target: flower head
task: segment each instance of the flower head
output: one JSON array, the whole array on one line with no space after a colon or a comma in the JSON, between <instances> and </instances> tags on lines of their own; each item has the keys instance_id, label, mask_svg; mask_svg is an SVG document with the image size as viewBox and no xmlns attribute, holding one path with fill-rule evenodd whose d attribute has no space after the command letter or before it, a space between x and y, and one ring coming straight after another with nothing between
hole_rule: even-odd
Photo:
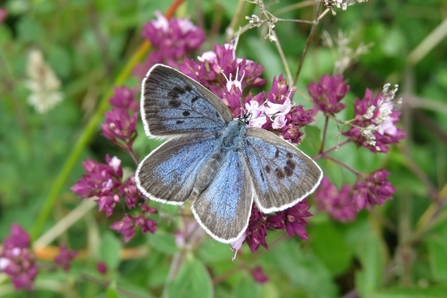
<instances>
[{"instance_id":1,"label":"flower head","mask_svg":"<svg viewBox=\"0 0 447 298\"><path fill-rule=\"evenodd\" d=\"M312 98L314 103L319 110L325 113L333 114L339 112L345 108L346 104L340 102L344 97L349 90L349 86L345 84L343 80L343 76L339 75L336 76L326 75L321 77L318 83L312 82L307 88L308 91Z\"/></svg>"},{"instance_id":2,"label":"flower head","mask_svg":"<svg viewBox=\"0 0 447 298\"><path fill-rule=\"evenodd\" d=\"M250 217L248 226L246 232L246 241L249 246L252 253L254 253L258 248L261 245L268 249L268 246L266 242L267 229L268 227L267 216L261 212L259 210L256 206L252 206L252 212Z\"/></svg>"},{"instance_id":3,"label":"flower head","mask_svg":"<svg viewBox=\"0 0 447 298\"><path fill-rule=\"evenodd\" d=\"M140 227L143 234L149 232L153 234L157 228L157 222L148 217L157 212L157 210L145 204L140 204L141 210L139 216L131 216L126 214L122 220L114 223L109 227L123 235L125 242L130 241L135 235L136 231L135 227Z\"/></svg>"},{"instance_id":4,"label":"flower head","mask_svg":"<svg viewBox=\"0 0 447 298\"><path fill-rule=\"evenodd\" d=\"M96 196L97 197L96 202L98 203L100 211L105 211L107 216L111 215L115 206L120 200L122 181L123 172L121 166L121 161L116 157L110 158L107 154L106 159L107 164L101 164L90 159L89 159L82 164L87 173L70 189L84 199Z\"/></svg>"},{"instance_id":5,"label":"flower head","mask_svg":"<svg viewBox=\"0 0 447 298\"><path fill-rule=\"evenodd\" d=\"M45 113L53 108L58 103L62 100L63 97L60 91L60 82L52 69L45 61L41 52L41 51L34 49L29 52L27 68L27 72L29 79L26 83L26 87L31 90L32 93L28 96L28 103L33 106L38 113Z\"/></svg>"},{"instance_id":6,"label":"flower head","mask_svg":"<svg viewBox=\"0 0 447 298\"><path fill-rule=\"evenodd\" d=\"M67 249L66 245L62 244L61 246L60 244L60 249L59 253L54 260L56 264L60 265L63 269L65 271L69 271L71 263L72 260L77 256L77 252L75 251L71 251Z\"/></svg>"},{"instance_id":7,"label":"flower head","mask_svg":"<svg viewBox=\"0 0 447 298\"><path fill-rule=\"evenodd\" d=\"M262 268L263 267L258 266L256 267L249 272L252 274L253 279L257 282L261 284L268 282L269 280L268 276L265 274Z\"/></svg>"},{"instance_id":8,"label":"flower head","mask_svg":"<svg viewBox=\"0 0 447 298\"><path fill-rule=\"evenodd\" d=\"M295 205L283 211L278 212L274 215L269 217L268 220L271 224L271 225L277 229L285 229L290 237L296 235L304 240L308 239L307 233L304 226L308 225L306 218L313 215L307 210L311 207L307 204L307 200L303 200Z\"/></svg>"},{"instance_id":9,"label":"flower head","mask_svg":"<svg viewBox=\"0 0 447 298\"><path fill-rule=\"evenodd\" d=\"M393 110L394 105L401 101L394 98L397 91L397 84L390 90L390 85L386 84L381 92L374 98L372 91L367 89L363 100L356 99L354 106L355 112L355 119L352 123L352 128L343 133L359 146L363 146L373 152L388 152L388 145L397 143L400 140L405 137L405 133L400 129L396 127L400 115L400 111Z\"/></svg>"},{"instance_id":10,"label":"flower head","mask_svg":"<svg viewBox=\"0 0 447 298\"><path fill-rule=\"evenodd\" d=\"M356 205L358 211L364 208L368 209L368 210L376 205L383 205L387 199L391 199L396 190L394 186L390 182L386 180L390 173L385 170L379 170L374 172L364 179L364 181L360 181L355 184L353 190L353 201Z\"/></svg>"},{"instance_id":11,"label":"flower head","mask_svg":"<svg viewBox=\"0 0 447 298\"><path fill-rule=\"evenodd\" d=\"M110 111L106 112L105 115L106 123L102 125L102 131L104 136L108 139L115 143L117 139L124 140L133 140L136 136L136 127L138 116L137 112L130 116L129 115L128 111L120 108L115 108Z\"/></svg>"},{"instance_id":12,"label":"flower head","mask_svg":"<svg viewBox=\"0 0 447 298\"><path fill-rule=\"evenodd\" d=\"M110 228L117 231L118 232L124 236L124 241L127 242L134 237L134 236L136 232L133 218L126 214L121 221L116 222L111 225Z\"/></svg>"},{"instance_id":13,"label":"flower head","mask_svg":"<svg viewBox=\"0 0 447 298\"><path fill-rule=\"evenodd\" d=\"M228 97L224 95L230 92L231 87L234 87L242 92L247 86L254 87L262 86L266 81L260 77L263 70L263 66L254 62L243 58L237 58L235 52L235 46L231 44L225 44L223 45L215 45L214 51L207 52L198 58L198 62L190 59L186 59L179 66L180 71L196 80L209 89L219 97L224 100ZM238 109L242 104L240 96L237 105ZM240 116L233 113L235 117Z\"/></svg>"},{"instance_id":14,"label":"flower head","mask_svg":"<svg viewBox=\"0 0 447 298\"><path fill-rule=\"evenodd\" d=\"M156 63L162 63L174 67L186 57L190 53L194 52L201 46L205 39L204 33L202 29L195 26L187 19L182 19L172 18L168 20L159 12L156 12L156 19L144 25L143 29L142 36L151 42L152 50L146 62L137 69L137 72L142 76L144 75L146 70Z\"/></svg>"},{"instance_id":15,"label":"flower head","mask_svg":"<svg viewBox=\"0 0 447 298\"><path fill-rule=\"evenodd\" d=\"M11 235L4 240L2 252L0 254L0 272L3 272L9 275L16 290L25 289L32 290L35 277L37 276L38 270L36 263L35 255L30 248L30 238L27 232L18 225L14 223L11 227Z\"/></svg>"},{"instance_id":16,"label":"flower head","mask_svg":"<svg viewBox=\"0 0 447 298\"><path fill-rule=\"evenodd\" d=\"M139 103L135 98L136 93L127 87L115 87L113 96L109 100L110 103L112 107L114 107L132 111L137 112L139 109Z\"/></svg>"},{"instance_id":17,"label":"flower head","mask_svg":"<svg viewBox=\"0 0 447 298\"><path fill-rule=\"evenodd\" d=\"M352 186L347 185L343 185L339 191L326 177L323 177L322 181L318 189L315 193L314 199L318 209L323 210L329 213L331 217L338 221L343 222L353 221L355 219L357 211L356 207L352 200Z\"/></svg>"},{"instance_id":18,"label":"flower head","mask_svg":"<svg viewBox=\"0 0 447 298\"><path fill-rule=\"evenodd\" d=\"M103 262L99 262L96 264L96 268L99 273L104 275L105 274L106 274L108 270L107 265Z\"/></svg>"},{"instance_id":19,"label":"flower head","mask_svg":"<svg viewBox=\"0 0 447 298\"><path fill-rule=\"evenodd\" d=\"M0 8L0 24L2 24L7 17L8 15L8 11L6 9L2 8Z\"/></svg>"}]
</instances>

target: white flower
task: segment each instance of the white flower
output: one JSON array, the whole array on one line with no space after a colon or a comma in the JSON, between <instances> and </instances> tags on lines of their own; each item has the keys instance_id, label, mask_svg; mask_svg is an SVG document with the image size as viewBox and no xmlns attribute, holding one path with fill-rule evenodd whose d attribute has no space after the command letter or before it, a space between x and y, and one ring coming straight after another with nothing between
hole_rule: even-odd
<instances>
[{"instance_id":1,"label":"white flower","mask_svg":"<svg viewBox=\"0 0 447 298\"><path fill-rule=\"evenodd\" d=\"M109 164L113 169L116 173L119 170L121 162L120 158L119 160L115 155L110 161Z\"/></svg>"},{"instance_id":2,"label":"white flower","mask_svg":"<svg viewBox=\"0 0 447 298\"><path fill-rule=\"evenodd\" d=\"M152 21L151 23L153 24L155 28L159 29L165 32L168 30L169 26L168 20L165 17L161 12L157 11L156 10L155 14L157 17L157 19Z\"/></svg>"},{"instance_id":3,"label":"white flower","mask_svg":"<svg viewBox=\"0 0 447 298\"><path fill-rule=\"evenodd\" d=\"M0 271L2 271L12 262L9 259L5 258L0 258Z\"/></svg>"},{"instance_id":4,"label":"white flower","mask_svg":"<svg viewBox=\"0 0 447 298\"><path fill-rule=\"evenodd\" d=\"M393 122L393 118L390 116L392 112L393 108L394 105L392 101L387 101L389 102L384 102L379 105L379 112L378 116L374 121L378 126L377 130L380 134L384 135L385 133L393 136L397 133L397 129Z\"/></svg>"},{"instance_id":5,"label":"white flower","mask_svg":"<svg viewBox=\"0 0 447 298\"><path fill-rule=\"evenodd\" d=\"M267 121L267 118L265 114L264 115L264 110L265 106L263 105L259 105L259 104L256 100L252 100L244 105L248 115L249 113L250 115L249 127L257 127L261 128Z\"/></svg>"},{"instance_id":6,"label":"white flower","mask_svg":"<svg viewBox=\"0 0 447 298\"><path fill-rule=\"evenodd\" d=\"M185 34L189 32L196 31L197 29L197 28L190 20L186 19L178 19L179 26L182 33Z\"/></svg>"},{"instance_id":7,"label":"white flower","mask_svg":"<svg viewBox=\"0 0 447 298\"><path fill-rule=\"evenodd\" d=\"M44 61L42 53L38 50L31 50L28 57L27 73L30 79L25 82L26 87L33 92L28 97L28 103L34 107L38 113L44 113L50 110L58 103L62 100L62 94L59 90L60 86L60 82L49 65Z\"/></svg>"},{"instance_id":8,"label":"white flower","mask_svg":"<svg viewBox=\"0 0 447 298\"><path fill-rule=\"evenodd\" d=\"M278 104L271 102L267 102L268 107L265 107L265 113L268 115L272 117L275 116L285 115L289 113L292 107L292 104L290 98L286 98L283 104Z\"/></svg>"},{"instance_id":9,"label":"white flower","mask_svg":"<svg viewBox=\"0 0 447 298\"><path fill-rule=\"evenodd\" d=\"M215 52L213 51L209 51L205 52L200 56L197 57L197 59L201 62L217 63L217 56Z\"/></svg>"},{"instance_id":10,"label":"white flower","mask_svg":"<svg viewBox=\"0 0 447 298\"><path fill-rule=\"evenodd\" d=\"M286 120L285 115L280 115L275 117L272 120L272 128L277 129L279 129L285 126L287 121Z\"/></svg>"}]
</instances>

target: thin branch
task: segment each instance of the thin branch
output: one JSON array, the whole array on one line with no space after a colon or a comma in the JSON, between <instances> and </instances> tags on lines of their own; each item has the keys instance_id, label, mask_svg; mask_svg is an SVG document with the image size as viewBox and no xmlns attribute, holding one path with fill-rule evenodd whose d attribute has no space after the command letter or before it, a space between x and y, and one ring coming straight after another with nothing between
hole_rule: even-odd
<instances>
[{"instance_id":1,"label":"thin branch","mask_svg":"<svg viewBox=\"0 0 447 298\"><path fill-rule=\"evenodd\" d=\"M311 28L308 38L307 38L305 46L299 62L297 71L292 85L294 86L296 85L303 65L304 61L306 55L311 42L313 39L314 34L317 26L319 17L318 16L321 5L321 2L319 1L316 7L315 13L314 22Z\"/></svg>"}]
</instances>

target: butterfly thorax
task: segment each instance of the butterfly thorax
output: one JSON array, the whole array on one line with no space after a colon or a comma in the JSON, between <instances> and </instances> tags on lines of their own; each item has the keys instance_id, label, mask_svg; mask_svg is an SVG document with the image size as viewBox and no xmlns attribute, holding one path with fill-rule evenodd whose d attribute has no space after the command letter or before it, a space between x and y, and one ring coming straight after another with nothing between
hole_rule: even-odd
<instances>
[{"instance_id":1,"label":"butterfly thorax","mask_svg":"<svg viewBox=\"0 0 447 298\"><path fill-rule=\"evenodd\" d=\"M222 165L227 155L232 151L238 151L242 146L243 137L246 131L246 124L239 119L235 119L229 123L227 127L217 134L216 138L217 140L213 152L204 165L195 180L196 182L191 196L195 198L199 196L209 185Z\"/></svg>"}]
</instances>

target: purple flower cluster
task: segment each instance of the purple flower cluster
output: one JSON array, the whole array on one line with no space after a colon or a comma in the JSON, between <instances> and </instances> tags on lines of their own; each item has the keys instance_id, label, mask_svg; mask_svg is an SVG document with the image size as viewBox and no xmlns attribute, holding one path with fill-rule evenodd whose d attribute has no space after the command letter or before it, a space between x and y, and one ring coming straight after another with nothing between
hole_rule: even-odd
<instances>
[{"instance_id":1,"label":"purple flower cluster","mask_svg":"<svg viewBox=\"0 0 447 298\"><path fill-rule=\"evenodd\" d=\"M254 96L249 92L251 88L261 86L266 82L261 77L263 66L247 59L236 57L235 48L231 43L222 45L215 45L214 51L205 52L202 56L198 57L198 62L187 58L179 67L180 71L201 83L219 97L231 110L235 118L245 114L250 115L249 126L260 127L271 131L293 143L299 143L303 134L299 129L313 121L314 110L305 110L302 105L294 106L292 99L294 92L287 83L283 75L273 79L272 86L269 92L262 92Z\"/></svg>"},{"instance_id":2,"label":"purple flower cluster","mask_svg":"<svg viewBox=\"0 0 447 298\"><path fill-rule=\"evenodd\" d=\"M122 220L112 224L111 228L123 234L127 243L135 234L135 227L140 227L143 233L149 232L154 233L157 227L157 223L153 220L148 218L151 214L157 213L155 209L150 207L145 204L138 204L138 199L143 197L141 193L137 189L134 176L132 176L123 183L123 172L121 166L121 161L116 157L110 158L107 154L106 159L107 164L101 164L89 159L83 163L84 168L87 172L71 189L82 198L87 199L93 197L97 197L96 201L99 206L99 211L105 211L106 216L111 216L115 209L116 205L123 201L120 198L125 197L124 201L129 209L133 209L138 205L141 209L139 216L131 216L126 214Z\"/></svg>"},{"instance_id":3,"label":"purple flower cluster","mask_svg":"<svg viewBox=\"0 0 447 298\"><path fill-rule=\"evenodd\" d=\"M203 44L205 37L203 30L197 27L187 19L182 19L172 18L168 20L159 12L156 12L157 19L154 20L144 25L142 35L146 39L151 43L152 49L147 60L136 68L135 73L141 77L145 75L147 70L156 63L161 63L175 68L187 55L196 51Z\"/></svg>"},{"instance_id":4,"label":"purple flower cluster","mask_svg":"<svg viewBox=\"0 0 447 298\"><path fill-rule=\"evenodd\" d=\"M343 76L339 75L335 76L327 75L323 75L316 84L313 80L307 87L308 92L311 96L316 107L321 111L325 113L334 114L339 112L345 108L346 104L340 102L345 96L349 90L349 86L344 83Z\"/></svg>"},{"instance_id":5,"label":"purple flower cluster","mask_svg":"<svg viewBox=\"0 0 447 298\"><path fill-rule=\"evenodd\" d=\"M274 77L270 91L266 92L262 92L253 97L249 96L245 99L245 109L251 116L249 126L262 128L271 131L289 141L293 143L300 143L304 133L299 129L313 122L313 116L315 113L314 109L305 110L302 105L294 106L292 100L294 92L287 83L282 73L278 78Z\"/></svg>"},{"instance_id":6,"label":"purple flower cluster","mask_svg":"<svg viewBox=\"0 0 447 298\"><path fill-rule=\"evenodd\" d=\"M353 201L358 209L356 210L361 210L363 208L370 209L376 205L383 205L387 199L391 199L396 190L394 186L390 182L386 180L390 173L385 170L378 170L367 176L364 180L359 182L354 185L353 192Z\"/></svg>"},{"instance_id":7,"label":"purple flower cluster","mask_svg":"<svg viewBox=\"0 0 447 298\"><path fill-rule=\"evenodd\" d=\"M0 8L0 25L2 24L7 17L8 15L8 11L6 9L2 8Z\"/></svg>"},{"instance_id":8,"label":"purple flower cluster","mask_svg":"<svg viewBox=\"0 0 447 298\"><path fill-rule=\"evenodd\" d=\"M96 202L98 203L100 211L105 211L107 216L112 216L115 205L120 202L120 195L126 195L126 193L122 192L122 180L123 172L121 166L121 161L116 157L110 158L107 154L106 159L106 164L102 164L89 159L82 164L87 173L70 189L84 199L87 199L93 197L97 197Z\"/></svg>"},{"instance_id":9,"label":"purple flower cluster","mask_svg":"<svg viewBox=\"0 0 447 298\"><path fill-rule=\"evenodd\" d=\"M139 216L135 217L126 214L122 220L117 222L113 223L110 227L123 235L126 243L131 239L132 239L136 232L136 228L140 227L143 234L149 232L153 234L157 228L157 223L153 220L148 217L157 212L157 210L145 204L140 204L142 211Z\"/></svg>"},{"instance_id":10,"label":"purple flower cluster","mask_svg":"<svg viewBox=\"0 0 447 298\"><path fill-rule=\"evenodd\" d=\"M262 268L263 267L258 266L256 267L250 271L251 274L253 278L257 283L262 284L263 284L269 281L269 279L267 275L264 272Z\"/></svg>"},{"instance_id":11,"label":"purple flower cluster","mask_svg":"<svg viewBox=\"0 0 447 298\"><path fill-rule=\"evenodd\" d=\"M315 202L318 208L330 214L332 218L338 221L343 222L353 221L356 217L356 213L365 208L369 210L376 205L383 205L387 199L391 199L396 189L387 179L390 173L385 170L378 170L364 177L359 176L359 181L353 186L347 185L343 185L339 191L325 176L315 194Z\"/></svg>"},{"instance_id":12,"label":"purple flower cluster","mask_svg":"<svg viewBox=\"0 0 447 298\"><path fill-rule=\"evenodd\" d=\"M30 237L26 231L22 229L19 225L13 224L11 227L11 235L4 240L3 245L3 249L0 255L0 272L3 272L9 276L16 290L24 289L33 290L33 282L38 272L35 255L30 248Z\"/></svg>"},{"instance_id":13,"label":"purple flower cluster","mask_svg":"<svg viewBox=\"0 0 447 298\"><path fill-rule=\"evenodd\" d=\"M205 52L202 56L198 57L198 61L190 59L185 59L184 63L179 64L179 70L185 74L196 80L209 89L226 103L229 108L233 111L233 116L237 117L241 115L240 109L242 105L242 91L247 87L257 87L265 84L265 80L260 77L263 70L263 66L252 61L242 58L237 58L235 52L235 46L231 44L225 44L223 45L215 45L214 51ZM227 93L237 93L232 96Z\"/></svg>"},{"instance_id":14,"label":"purple flower cluster","mask_svg":"<svg viewBox=\"0 0 447 298\"><path fill-rule=\"evenodd\" d=\"M311 207L307 204L307 200L303 200L295 205L283 211L277 212L274 214L268 215L263 213L253 204L250 220L246 232L232 244L232 250L239 250L245 240L253 253L256 252L260 245L261 245L268 249L268 245L266 241L267 230L286 230L289 236L291 237L295 235L305 240L308 239L307 233L304 227L308 224L306 218L313 215L307 210Z\"/></svg>"},{"instance_id":15,"label":"purple flower cluster","mask_svg":"<svg viewBox=\"0 0 447 298\"><path fill-rule=\"evenodd\" d=\"M102 125L102 131L104 136L114 144L123 149L129 151L132 149L132 145L137 135L136 131L136 127L138 116L138 111L139 107L138 103L135 99L135 92L126 87L116 87L113 96L109 101L112 107L112 110L105 113L105 124Z\"/></svg>"},{"instance_id":16,"label":"purple flower cluster","mask_svg":"<svg viewBox=\"0 0 447 298\"><path fill-rule=\"evenodd\" d=\"M59 253L54 260L54 262L60 266L65 271L69 271L72 260L76 257L78 253L75 251L71 251L65 246L67 245L62 244L61 246L60 244L60 249Z\"/></svg>"},{"instance_id":17,"label":"purple flower cluster","mask_svg":"<svg viewBox=\"0 0 447 298\"><path fill-rule=\"evenodd\" d=\"M352 186L348 185L343 185L340 191L333 185L327 177L323 177L322 181L319 187L315 193L314 201L317 206L319 210L322 210L330 214L332 218L338 221L343 222L347 222L352 221L356 218L357 211L356 207L352 199Z\"/></svg>"},{"instance_id":18,"label":"purple flower cluster","mask_svg":"<svg viewBox=\"0 0 447 298\"><path fill-rule=\"evenodd\" d=\"M388 152L388 145L397 143L400 140L405 137L405 133L396 126L401 112L393 109L394 105L400 101L394 98L397 91L397 85L390 89L390 84L386 84L383 89L384 90L374 97L372 91L367 89L363 99L356 99L354 106L355 118L349 122L351 127L348 131L342 133L349 138L349 140L355 142L358 146L362 146L373 152ZM321 77L318 83L313 82L306 88L311 96L316 107L321 111L328 114L335 114L346 108L346 104L340 102L349 90L349 86L345 84L341 75L336 76L326 75Z\"/></svg>"},{"instance_id":19,"label":"purple flower cluster","mask_svg":"<svg viewBox=\"0 0 447 298\"><path fill-rule=\"evenodd\" d=\"M405 137L404 131L396 127L401 112L393 109L395 102L394 97L397 87L389 91L389 85L387 84L382 92L378 93L374 98L372 91L367 89L363 99L356 99L354 106L355 112L355 119L352 123L352 128L342 134L346 136L358 146L362 146L368 149L372 152L380 152L385 153L389 150L388 145L397 143L400 140Z\"/></svg>"}]
</instances>

